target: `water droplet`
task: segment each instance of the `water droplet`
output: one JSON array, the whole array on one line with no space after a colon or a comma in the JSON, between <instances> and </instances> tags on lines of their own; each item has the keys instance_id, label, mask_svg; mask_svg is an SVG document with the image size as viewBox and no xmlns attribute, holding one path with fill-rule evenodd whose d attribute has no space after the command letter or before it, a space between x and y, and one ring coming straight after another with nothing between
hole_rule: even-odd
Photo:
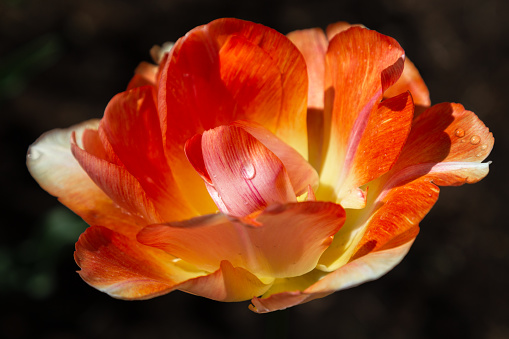
<instances>
[{"instance_id":1,"label":"water droplet","mask_svg":"<svg viewBox=\"0 0 509 339\"><path fill-rule=\"evenodd\" d=\"M466 141L467 140L463 139L462 138L461 143L465 143Z\"/></svg>"},{"instance_id":2,"label":"water droplet","mask_svg":"<svg viewBox=\"0 0 509 339\"><path fill-rule=\"evenodd\" d=\"M478 153L477 152L476 157L481 157L482 153Z\"/></svg>"},{"instance_id":3,"label":"water droplet","mask_svg":"<svg viewBox=\"0 0 509 339\"><path fill-rule=\"evenodd\" d=\"M465 131L461 128L457 128L454 133L456 137L461 138L465 135Z\"/></svg>"},{"instance_id":4,"label":"water droplet","mask_svg":"<svg viewBox=\"0 0 509 339\"><path fill-rule=\"evenodd\" d=\"M478 135L475 135L470 138L470 142L471 144L476 145L480 143L481 139Z\"/></svg>"},{"instance_id":5,"label":"water droplet","mask_svg":"<svg viewBox=\"0 0 509 339\"><path fill-rule=\"evenodd\" d=\"M241 174L244 179L250 180L254 178L256 174L256 170L253 164L251 163L246 163L243 167L242 165Z\"/></svg>"},{"instance_id":6,"label":"water droplet","mask_svg":"<svg viewBox=\"0 0 509 339\"><path fill-rule=\"evenodd\" d=\"M37 149L31 148L30 147L29 155L28 153L27 157L32 160L37 160L41 155L41 151L40 153Z\"/></svg>"},{"instance_id":7,"label":"water droplet","mask_svg":"<svg viewBox=\"0 0 509 339\"><path fill-rule=\"evenodd\" d=\"M486 149L487 151L488 146L485 144L484 143L481 147L481 150L485 151Z\"/></svg>"}]
</instances>

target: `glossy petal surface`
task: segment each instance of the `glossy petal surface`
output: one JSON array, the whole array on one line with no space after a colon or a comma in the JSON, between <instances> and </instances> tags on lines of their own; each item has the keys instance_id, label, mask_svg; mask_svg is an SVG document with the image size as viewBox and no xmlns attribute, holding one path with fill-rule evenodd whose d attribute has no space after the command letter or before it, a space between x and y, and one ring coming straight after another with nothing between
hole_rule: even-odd
<instances>
[{"instance_id":1,"label":"glossy petal surface","mask_svg":"<svg viewBox=\"0 0 509 339\"><path fill-rule=\"evenodd\" d=\"M192 219L184 223L177 223L149 226L140 232L138 239L141 243L159 248L200 268L209 271L217 270L222 260L228 260L234 267L242 267L260 277L289 277L303 274L313 269L322 253L332 241L332 237L340 228L344 221L344 212L341 206L330 203L314 202L307 202L270 207L254 219L258 226L243 223L242 219L236 219L219 214Z\"/></svg>"},{"instance_id":2,"label":"glossy petal surface","mask_svg":"<svg viewBox=\"0 0 509 339\"><path fill-rule=\"evenodd\" d=\"M322 186L317 195L321 199L335 199L346 207L361 208L365 205L355 189L387 170L395 160L406 138L405 131L409 131L409 113L413 115L412 106L408 107L409 100L399 96L393 106L381 103L383 92L397 81L403 70L403 51L397 42L392 39L375 32L358 27L352 27L346 31L339 33L330 41L326 59L325 131L330 130L330 134L324 138L326 150L322 171L320 175ZM366 161L362 153L358 153L359 145L369 142L372 135L370 129L384 122L390 122L386 125L400 130L393 134L401 138L393 143L382 137L371 145L379 148L380 153L393 155L385 157L378 163L379 159L368 159L376 164L370 170L356 173L351 170L357 160ZM389 123L395 118L402 119L399 123ZM387 114L382 114L379 110L387 110Z\"/></svg>"},{"instance_id":3,"label":"glossy petal surface","mask_svg":"<svg viewBox=\"0 0 509 339\"><path fill-rule=\"evenodd\" d=\"M116 298L127 299L146 299L170 292L176 288L178 283L203 274L202 272L195 270L186 270L173 263L174 258L159 250L141 245L136 241L104 227L93 226L81 235L76 245L75 260L81 268L80 275L87 283L104 292Z\"/></svg>"}]
</instances>

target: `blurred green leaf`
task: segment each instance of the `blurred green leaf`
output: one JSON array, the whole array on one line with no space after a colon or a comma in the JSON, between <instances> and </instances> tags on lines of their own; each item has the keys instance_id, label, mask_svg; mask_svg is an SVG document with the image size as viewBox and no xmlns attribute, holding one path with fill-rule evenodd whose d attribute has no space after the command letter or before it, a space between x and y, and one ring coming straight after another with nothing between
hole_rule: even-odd
<instances>
[{"instance_id":1,"label":"blurred green leaf","mask_svg":"<svg viewBox=\"0 0 509 339\"><path fill-rule=\"evenodd\" d=\"M0 102L8 98L16 96L23 91L30 79L42 71L47 69L52 65L57 62L63 53L63 44L60 38L55 34L46 34L30 42L8 55L0 59Z\"/></svg>"}]
</instances>

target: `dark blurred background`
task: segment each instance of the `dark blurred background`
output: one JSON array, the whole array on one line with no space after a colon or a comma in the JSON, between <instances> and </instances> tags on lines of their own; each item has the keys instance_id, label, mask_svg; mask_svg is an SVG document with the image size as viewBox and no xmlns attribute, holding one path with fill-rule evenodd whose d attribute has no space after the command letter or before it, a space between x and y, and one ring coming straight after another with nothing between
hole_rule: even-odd
<instances>
[{"instance_id":1,"label":"dark blurred background","mask_svg":"<svg viewBox=\"0 0 509 339\"><path fill-rule=\"evenodd\" d=\"M505 204L508 200L507 167L507 109L509 69L509 3L505 0L404 0L367 2L363 1L262 1L149 0L145 1L49 0L0 0L0 183L2 190L0 241L0 338L317 338L323 336L349 338L509 338L509 235ZM247 309L248 303L219 303L178 292L144 302L130 302L115 300L85 284L75 272L78 268L73 259L74 242L86 226L39 187L25 168L25 156L28 146L45 131L101 116L110 98L124 89L139 61L150 61L149 50L153 45L175 40L194 27L220 17L229 16L260 22L284 33L297 29L320 27L339 20L362 24L397 39L420 70L430 90L432 102L454 101L477 113L494 133L496 140L490 175L477 185L443 189L437 205L421 224L421 232L409 254L399 266L381 279L283 312L258 316Z\"/></svg>"}]
</instances>

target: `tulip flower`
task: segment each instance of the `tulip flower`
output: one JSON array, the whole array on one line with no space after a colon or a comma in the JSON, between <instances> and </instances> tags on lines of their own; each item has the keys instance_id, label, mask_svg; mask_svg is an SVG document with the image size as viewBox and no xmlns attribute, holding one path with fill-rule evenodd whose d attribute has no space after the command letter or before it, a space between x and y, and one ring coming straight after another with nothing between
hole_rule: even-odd
<instances>
[{"instance_id":1,"label":"tulip flower","mask_svg":"<svg viewBox=\"0 0 509 339\"><path fill-rule=\"evenodd\" d=\"M330 26L325 34L320 28L293 32L287 37L265 26L234 19L221 19L193 29L173 45L152 51L157 64L141 63L125 91L114 96L106 108L103 118L46 133L30 147L27 159L28 169L41 186L91 225L77 240L75 256L81 278L93 287L119 299L146 299L178 290L220 301L251 301L251 310L262 313L297 305L383 276L403 259L420 230L418 224L437 201L440 186L477 182L488 174L489 163L482 163L493 147L493 136L477 116L459 104L445 103L430 106L428 90L415 67L395 40L363 27L340 23Z\"/></svg>"}]
</instances>

